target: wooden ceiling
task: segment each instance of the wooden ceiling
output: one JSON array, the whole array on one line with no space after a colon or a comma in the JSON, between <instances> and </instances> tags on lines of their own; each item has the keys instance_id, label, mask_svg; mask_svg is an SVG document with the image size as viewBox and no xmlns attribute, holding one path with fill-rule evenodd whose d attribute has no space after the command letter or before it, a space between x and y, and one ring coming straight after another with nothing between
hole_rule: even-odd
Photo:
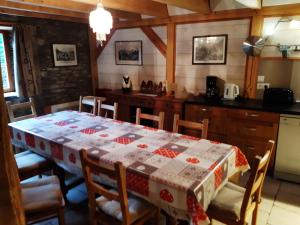
<instances>
[{"instance_id":1,"label":"wooden ceiling","mask_svg":"<svg viewBox=\"0 0 300 225\"><path fill-rule=\"evenodd\" d=\"M164 21L168 21L173 15L170 14L170 7L175 8L194 15L211 15L219 12L214 12L218 5L225 8L234 5L241 9L255 10L261 8L262 0L255 0L251 1L245 0L102 0L104 7L111 12L115 22L140 22L146 17L152 19L158 19ZM100 0L0 0L0 13L5 14L43 18L67 20L77 22L88 22L89 12L96 8L96 5ZM269 2L275 0L263 0Z\"/></svg>"}]
</instances>

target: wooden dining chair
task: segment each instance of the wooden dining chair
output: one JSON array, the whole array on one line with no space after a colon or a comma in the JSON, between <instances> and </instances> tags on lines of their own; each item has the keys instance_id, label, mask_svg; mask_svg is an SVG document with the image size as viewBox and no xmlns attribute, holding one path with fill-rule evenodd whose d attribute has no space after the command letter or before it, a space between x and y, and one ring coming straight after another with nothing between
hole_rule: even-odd
<instances>
[{"instance_id":1,"label":"wooden dining chair","mask_svg":"<svg viewBox=\"0 0 300 225\"><path fill-rule=\"evenodd\" d=\"M9 102L7 102L7 109L9 117L10 122L16 122L22 120L36 117L37 115L33 98L29 98L29 102L18 103L16 104L12 104ZM22 110L22 113L25 113L30 111L30 113L25 115L20 116L16 116L15 113L17 111L21 110L20 111Z\"/></svg>"},{"instance_id":2,"label":"wooden dining chair","mask_svg":"<svg viewBox=\"0 0 300 225\"><path fill-rule=\"evenodd\" d=\"M245 189L244 188L230 182L223 187L211 203L208 208L207 213L210 219L214 219L226 224L231 225L247 225L251 215L252 215L252 225L256 225L258 212L258 207L261 200L261 193L264 181L268 166L274 147L274 141L269 140L265 155L262 157L257 156L254 161L251 173Z\"/></svg>"},{"instance_id":3,"label":"wooden dining chair","mask_svg":"<svg viewBox=\"0 0 300 225\"><path fill-rule=\"evenodd\" d=\"M15 157L17 164L20 180L28 179L33 176L40 175L44 173L53 169L54 163L50 160L49 160L38 154L32 152L32 151L27 150L22 152L15 154ZM15 104L7 103L7 107L9 118L11 122L15 122L20 121L26 119L33 118L37 116L35 107L33 99L29 97L29 102ZM19 111L18 110L27 112L28 109L32 112L30 114L18 116L15 115L15 111Z\"/></svg>"},{"instance_id":4,"label":"wooden dining chair","mask_svg":"<svg viewBox=\"0 0 300 225\"><path fill-rule=\"evenodd\" d=\"M141 108L137 108L136 113L136 124L140 124L141 119L143 119L155 121L158 123L158 129L163 129L164 127L164 112L159 112L159 113L158 117L157 115L153 115L142 113L141 112Z\"/></svg>"},{"instance_id":5,"label":"wooden dining chair","mask_svg":"<svg viewBox=\"0 0 300 225\"><path fill-rule=\"evenodd\" d=\"M121 162L114 163L114 170L97 164L88 157L86 150L81 150L80 153L82 167L88 192L90 215L90 220L93 225L99 224L112 225L110 224L129 225L141 225L151 219L155 219L155 224L159 224L159 212L158 208L139 198L131 195L127 195L126 186L126 174L125 169ZM92 180L92 172L101 175L105 175L115 180L117 184L117 189L108 189L102 185ZM98 195L99 197L94 197Z\"/></svg>"},{"instance_id":6,"label":"wooden dining chair","mask_svg":"<svg viewBox=\"0 0 300 225\"><path fill-rule=\"evenodd\" d=\"M105 115L103 116L107 118L108 116L108 112L112 112L112 119L117 120L118 107L118 103L115 102L114 105L102 104L101 101L98 101L98 112L97 114L98 116ZM104 111L104 115L103 113Z\"/></svg>"},{"instance_id":7,"label":"wooden dining chair","mask_svg":"<svg viewBox=\"0 0 300 225\"><path fill-rule=\"evenodd\" d=\"M178 133L179 129L180 125L181 126L195 130L200 130L201 132L201 138L206 139L207 139L208 127L209 120L207 119L202 120L202 122L201 123L189 121L181 120L179 119L179 115L177 114L174 115L173 126L173 132Z\"/></svg>"},{"instance_id":8,"label":"wooden dining chair","mask_svg":"<svg viewBox=\"0 0 300 225\"><path fill-rule=\"evenodd\" d=\"M40 221L49 219L53 217L58 217L59 225L65 225L64 212L64 205L65 205L58 178L55 176L44 177L44 178L32 181L26 182L21 183L22 198L22 202L25 213L26 223L29 224L33 224Z\"/></svg>"}]
</instances>

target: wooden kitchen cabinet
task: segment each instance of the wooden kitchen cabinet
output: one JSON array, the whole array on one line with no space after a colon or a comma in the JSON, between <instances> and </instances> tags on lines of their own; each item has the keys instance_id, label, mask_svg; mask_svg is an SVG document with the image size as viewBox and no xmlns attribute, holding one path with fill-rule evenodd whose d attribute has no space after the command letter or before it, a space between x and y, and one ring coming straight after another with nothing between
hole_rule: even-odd
<instances>
[{"instance_id":1,"label":"wooden kitchen cabinet","mask_svg":"<svg viewBox=\"0 0 300 225\"><path fill-rule=\"evenodd\" d=\"M267 143L269 139L276 141L278 132L279 117L278 113L265 112L232 108L219 107L199 105L197 104L185 104L185 120L199 122L205 118L209 119L208 139L230 144L238 146L246 156L250 164L252 163L256 155L263 155L266 149ZM200 132L189 130L185 130L185 134L200 136ZM269 167L274 167L274 161L275 151L274 151L270 162Z\"/></svg>"}]
</instances>

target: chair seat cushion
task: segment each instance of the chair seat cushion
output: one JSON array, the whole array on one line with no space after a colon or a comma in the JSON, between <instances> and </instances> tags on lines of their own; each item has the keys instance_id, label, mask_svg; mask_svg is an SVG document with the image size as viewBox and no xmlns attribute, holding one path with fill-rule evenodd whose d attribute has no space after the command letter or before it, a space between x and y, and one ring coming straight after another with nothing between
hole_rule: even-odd
<instances>
[{"instance_id":1,"label":"chair seat cushion","mask_svg":"<svg viewBox=\"0 0 300 225\"><path fill-rule=\"evenodd\" d=\"M30 151L25 151L14 155L16 156L15 157L18 169L21 174L26 172L31 171L35 169L39 169L45 167L50 166L51 162L45 158L37 154Z\"/></svg>"},{"instance_id":2,"label":"chair seat cushion","mask_svg":"<svg viewBox=\"0 0 300 225\"><path fill-rule=\"evenodd\" d=\"M51 176L33 181L25 182L21 182L22 194L22 199L24 208L26 213L37 213L49 209L51 209L63 206L64 204L63 196L60 188L59 179L55 176Z\"/></svg>"},{"instance_id":3,"label":"chair seat cushion","mask_svg":"<svg viewBox=\"0 0 300 225\"><path fill-rule=\"evenodd\" d=\"M228 218L228 219L239 220L240 218L240 212L244 195L245 193L245 188L239 186L229 182L229 183L224 186L210 204L208 209L207 212L208 215L213 214L217 215L218 214Z\"/></svg>"},{"instance_id":4,"label":"chair seat cushion","mask_svg":"<svg viewBox=\"0 0 300 225\"><path fill-rule=\"evenodd\" d=\"M147 202L137 197L129 195L128 198L128 206L130 218L131 223L142 217L148 213L150 211L154 209L154 206ZM119 202L112 200L110 200L103 196L101 196L96 199L98 210L100 210L106 214L111 216L115 218L120 221L122 221L123 217ZM117 191L112 189L111 192L113 192L117 193Z\"/></svg>"}]
</instances>

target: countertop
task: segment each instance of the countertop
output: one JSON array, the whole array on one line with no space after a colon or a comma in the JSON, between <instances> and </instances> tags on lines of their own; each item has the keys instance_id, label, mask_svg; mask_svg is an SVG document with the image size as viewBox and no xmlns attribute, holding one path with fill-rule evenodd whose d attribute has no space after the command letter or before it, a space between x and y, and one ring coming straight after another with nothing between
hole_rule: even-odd
<instances>
[{"instance_id":1,"label":"countertop","mask_svg":"<svg viewBox=\"0 0 300 225\"><path fill-rule=\"evenodd\" d=\"M300 103L295 103L291 105L279 105L271 104L273 105L265 104L264 104L262 100L249 99L235 100L228 100L224 99L218 100L209 100L203 97L192 97L187 99L186 99L185 103L192 104L199 104L209 106L223 107L232 108L255 110L261 111L272 112L283 114L300 115Z\"/></svg>"}]
</instances>

